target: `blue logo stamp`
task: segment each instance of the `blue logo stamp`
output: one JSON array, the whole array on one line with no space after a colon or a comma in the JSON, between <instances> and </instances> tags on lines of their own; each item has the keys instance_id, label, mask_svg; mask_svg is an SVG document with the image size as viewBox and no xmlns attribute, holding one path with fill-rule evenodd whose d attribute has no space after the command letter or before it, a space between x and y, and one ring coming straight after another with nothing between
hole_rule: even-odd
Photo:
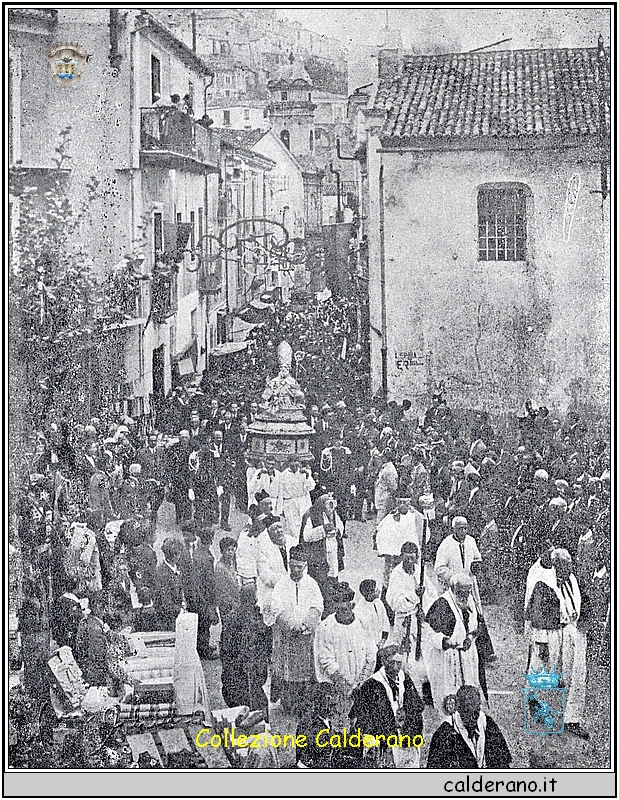
<instances>
[{"instance_id":1,"label":"blue logo stamp","mask_svg":"<svg viewBox=\"0 0 619 800\"><path fill-rule=\"evenodd\" d=\"M529 734L538 735L544 737L549 734L556 734L564 732L565 695L567 688L558 686L563 673L557 673L554 667L550 673L543 669L538 672L522 673L528 684L523 688L524 704L524 731Z\"/></svg>"}]
</instances>

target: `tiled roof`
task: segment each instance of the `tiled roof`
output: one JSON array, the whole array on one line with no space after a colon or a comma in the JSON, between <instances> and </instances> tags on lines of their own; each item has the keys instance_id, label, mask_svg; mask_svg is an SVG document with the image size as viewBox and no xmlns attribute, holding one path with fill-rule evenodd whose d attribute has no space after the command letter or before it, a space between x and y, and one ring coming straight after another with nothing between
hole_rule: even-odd
<instances>
[{"instance_id":1,"label":"tiled roof","mask_svg":"<svg viewBox=\"0 0 619 800\"><path fill-rule=\"evenodd\" d=\"M268 131L259 129L241 130L237 130L225 128L211 128L214 134L221 138L223 142L232 146L247 148L251 148L265 136Z\"/></svg>"},{"instance_id":2,"label":"tiled roof","mask_svg":"<svg viewBox=\"0 0 619 800\"><path fill-rule=\"evenodd\" d=\"M434 137L453 137L458 138L587 135L600 133L600 96L604 97L606 121L604 131L609 130L610 114L608 106L610 63L608 54L598 55L598 48L540 49L406 57L401 75L380 82L373 108L386 112L381 138L401 140Z\"/></svg>"}]
</instances>

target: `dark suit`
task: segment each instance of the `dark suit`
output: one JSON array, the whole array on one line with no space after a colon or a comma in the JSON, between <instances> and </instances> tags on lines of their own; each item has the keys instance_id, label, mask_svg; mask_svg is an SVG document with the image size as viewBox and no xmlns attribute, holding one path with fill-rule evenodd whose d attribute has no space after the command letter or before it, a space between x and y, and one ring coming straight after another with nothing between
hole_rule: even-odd
<instances>
[{"instance_id":1,"label":"dark suit","mask_svg":"<svg viewBox=\"0 0 619 800\"><path fill-rule=\"evenodd\" d=\"M170 486L170 499L176 506L177 523L191 516L191 505L187 494L190 487L190 474L188 461L191 450L190 446L180 442L170 448L167 459L167 473Z\"/></svg>"},{"instance_id":2,"label":"dark suit","mask_svg":"<svg viewBox=\"0 0 619 800\"><path fill-rule=\"evenodd\" d=\"M180 611L183 598L183 588L181 574L175 572L164 562L157 569L156 587L154 605L161 621L161 630L174 631L176 619Z\"/></svg>"},{"instance_id":3,"label":"dark suit","mask_svg":"<svg viewBox=\"0 0 619 800\"><path fill-rule=\"evenodd\" d=\"M214 561L209 548L201 543L200 539L196 537L192 553L189 545L185 544L183 552L179 561L183 589L188 611L198 614L198 632L197 651L202 658L207 656L209 648L209 635L211 625L217 623L215 580L214 571Z\"/></svg>"},{"instance_id":4,"label":"dark suit","mask_svg":"<svg viewBox=\"0 0 619 800\"><path fill-rule=\"evenodd\" d=\"M85 681L91 685L106 685L108 679L107 656L107 644L102 621L91 614L80 622L76 633L75 658L81 669Z\"/></svg>"}]
</instances>

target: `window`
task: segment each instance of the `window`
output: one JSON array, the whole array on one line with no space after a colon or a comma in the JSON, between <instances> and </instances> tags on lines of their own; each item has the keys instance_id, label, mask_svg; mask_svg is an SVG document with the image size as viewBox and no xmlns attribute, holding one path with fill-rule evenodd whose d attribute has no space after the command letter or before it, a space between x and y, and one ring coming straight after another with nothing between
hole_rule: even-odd
<instances>
[{"instance_id":1,"label":"window","mask_svg":"<svg viewBox=\"0 0 619 800\"><path fill-rule=\"evenodd\" d=\"M311 129L309 132L309 150L313 152L314 144L314 133Z\"/></svg>"},{"instance_id":2,"label":"window","mask_svg":"<svg viewBox=\"0 0 619 800\"><path fill-rule=\"evenodd\" d=\"M244 112L244 120L249 120L250 118L250 110L247 108L245 108L243 114Z\"/></svg>"},{"instance_id":3,"label":"window","mask_svg":"<svg viewBox=\"0 0 619 800\"><path fill-rule=\"evenodd\" d=\"M191 338L193 339L197 338L198 328L198 321L197 316L198 314L197 309L193 309L190 314L191 334Z\"/></svg>"},{"instance_id":4,"label":"window","mask_svg":"<svg viewBox=\"0 0 619 800\"><path fill-rule=\"evenodd\" d=\"M190 220L191 228L190 237L191 261L195 261L195 249L196 245L195 232L195 212L191 210L190 215Z\"/></svg>"},{"instance_id":5,"label":"window","mask_svg":"<svg viewBox=\"0 0 619 800\"><path fill-rule=\"evenodd\" d=\"M280 138L281 140L288 149L290 149L290 135L289 131L286 130L282 130L280 134Z\"/></svg>"},{"instance_id":6,"label":"window","mask_svg":"<svg viewBox=\"0 0 619 800\"><path fill-rule=\"evenodd\" d=\"M320 129L317 129L315 132L315 137L316 141L319 141L321 138L322 133Z\"/></svg>"},{"instance_id":7,"label":"window","mask_svg":"<svg viewBox=\"0 0 619 800\"><path fill-rule=\"evenodd\" d=\"M479 187L477 200L478 216L478 261L523 261L526 257L526 208L528 189L524 184L490 184Z\"/></svg>"},{"instance_id":8,"label":"window","mask_svg":"<svg viewBox=\"0 0 619 800\"><path fill-rule=\"evenodd\" d=\"M225 97L228 98L231 96L231 93L229 89L226 89L224 92Z\"/></svg>"},{"instance_id":9,"label":"window","mask_svg":"<svg viewBox=\"0 0 619 800\"><path fill-rule=\"evenodd\" d=\"M151 55L151 103L154 104L161 99L161 62L156 56Z\"/></svg>"},{"instance_id":10,"label":"window","mask_svg":"<svg viewBox=\"0 0 619 800\"><path fill-rule=\"evenodd\" d=\"M281 100L283 101L287 101L288 99L288 92L286 91L282 91L281 94Z\"/></svg>"},{"instance_id":11,"label":"window","mask_svg":"<svg viewBox=\"0 0 619 800\"><path fill-rule=\"evenodd\" d=\"M163 224L162 213L155 212L153 216L154 246L154 262L160 260L161 255L163 252Z\"/></svg>"},{"instance_id":12,"label":"window","mask_svg":"<svg viewBox=\"0 0 619 800\"><path fill-rule=\"evenodd\" d=\"M225 77L225 84L227 85L231 85L232 83L232 77L230 74L226 74Z\"/></svg>"},{"instance_id":13,"label":"window","mask_svg":"<svg viewBox=\"0 0 619 800\"><path fill-rule=\"evenodd\" d=\"M312 95L310 91L308 94L308 101L312 102L311 101L312 99Z\"/></svg>"},{"instance_id":14,"label":"window","mask_svg":"<svg viewBox=\"0 0 619 800\"><path fill-rule=\"evenodd\" d=\"M169 340L170 356L174 356L176 353L176 324L172 323L169 328Z\"/></svg>"}]
</instances>

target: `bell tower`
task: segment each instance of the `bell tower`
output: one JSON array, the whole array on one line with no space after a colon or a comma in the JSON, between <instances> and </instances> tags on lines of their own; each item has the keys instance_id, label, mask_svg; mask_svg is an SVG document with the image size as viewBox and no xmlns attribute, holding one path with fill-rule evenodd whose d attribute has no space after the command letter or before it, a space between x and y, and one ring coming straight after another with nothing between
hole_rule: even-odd
<instances>
[{"instance_id":1,"label":"bell tower","mask_svg":"<svg viewBox=\"0 0 619 800\"><path fill-rule=\"evenodd\" d=\"M291 52L288 64L278 70L268 82L267 87L271 95L269 114L273 132L279 137L295 157L312 158L314 154L314 111L316 107L312 100L312 92L313 84L301 61L296 61Z\"/></svg>"}]
</instances>

